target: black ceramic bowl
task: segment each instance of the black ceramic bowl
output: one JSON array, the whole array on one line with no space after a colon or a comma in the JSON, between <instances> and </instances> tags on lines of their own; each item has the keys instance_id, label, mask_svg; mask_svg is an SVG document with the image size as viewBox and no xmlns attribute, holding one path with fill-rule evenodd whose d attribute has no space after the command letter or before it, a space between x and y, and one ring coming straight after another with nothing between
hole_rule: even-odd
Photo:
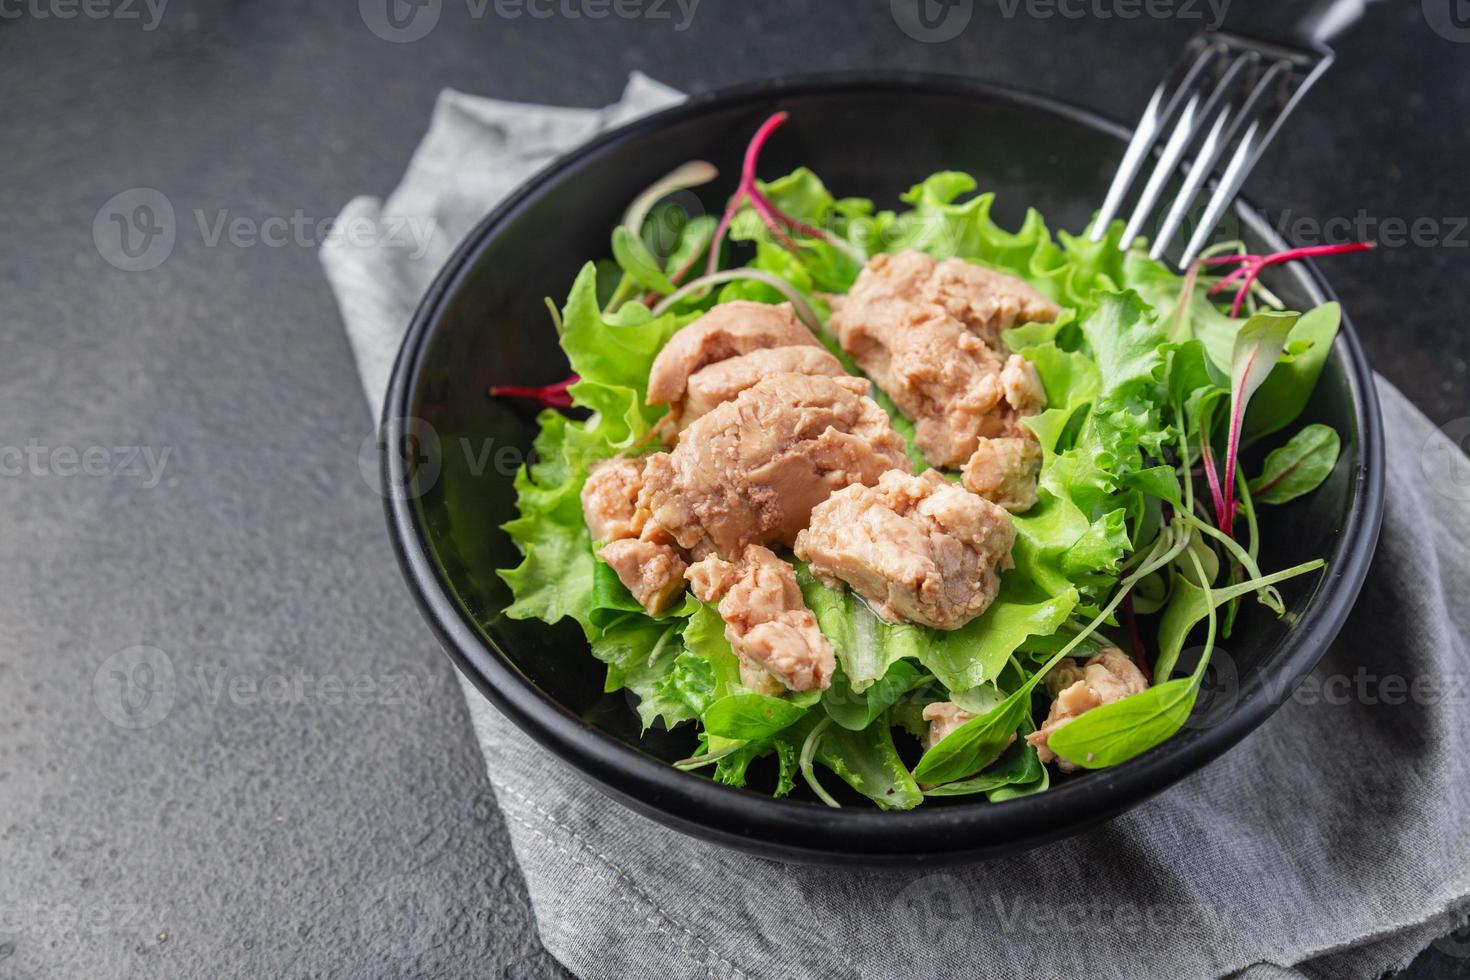
<instances>
[{"instance_id":1,"label":"black ceramic bowl","mask_svg":"<svg viewBox=\"0 0 1470 980\"><path fill-rule=\"evenodd\" d=\"M609 253L609 232L635 194L679 163L702 157L725 171L702 203L716 213L731 190L743 146L761 120L778 109L792 117L763 155L762 172L773 176L807 164L839 195L866 196L893 207L900 192L937 169L967 170L998 194L997 217L1016 228L1029 204L1043 211L1054 228L1081 229L1102 199L1127 133L1077 108L973 81L904 75L806 79L737 90L691 101L608 134L556 162L479 224L444 267L412 319L393 374L384 410L388 526L409 586L456 665L519 727L617 799L654 819L703 838L783 859L870 864L960 860L1016 851L1073 833L1120 813L1216 758L1264 721L1324 653L1353 605L1374 550L1382 513L1382 433L1371 374L1350 325L1345 325L1304 419L1334 425L1345 447L1337 469L1319 493L1269 513L1263 559L1273 569L1322 555L1330 562L1327 572L1295 580L1283 591L1297 617L1290 627L1246 604L1228 647L1240 684L1209 724L1190 727L1162 746L1122 766L1063 781L1044 794L996 805L960 799L907 812L882 812L862 804L834 810L800 796L779 801L755 790L730 788L668 766L689 752L693 736L678 729L639 739L636 718L623 696L602 694L603 673L574 625L511 621L501 614L510 596L494 570L516 564L519 556L499 525L515 515L511 479L495 468L495 449L530 449L534 410L485 396L491 383L547 383L567 374L542 298L562 299L583 262ZM1333 298L1314 268L1297 263L1270 282L1277 294L1298 309ZM1255 213L1243 206L1237 214L1246 235L1270 251L1284 246Z\"/></svg>"}]
</instances>

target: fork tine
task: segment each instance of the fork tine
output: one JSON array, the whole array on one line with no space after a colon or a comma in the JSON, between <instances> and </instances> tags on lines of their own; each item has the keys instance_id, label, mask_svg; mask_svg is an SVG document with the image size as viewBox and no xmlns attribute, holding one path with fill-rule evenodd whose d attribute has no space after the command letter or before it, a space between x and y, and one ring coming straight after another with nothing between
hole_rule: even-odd
<instances>
[{"instance_id":1,"label":"fork tine","mask_svg":"<svg viewBox=\"0 0 1470 980\"><path fill-rule=\"evenodd\" d=\"M1167 142L1126 227L1120 246L1126 251L1138 237L1166 183L1197 132L1201 95L1197 91L1190 99Z\"/></svg>"},{"instance_id":2,"label":"fork tine","mask_svg":"<svg viewBox=\"0 0 1470 980\"><path fill-rule=\"evenodd\" d=\"M1180 268L1187 268L1208 243L1217 225L1245 182L1269 139L1279 128L1294 100L1289 98L1282 103L1268 126L1263 129L1262 120L1269 119L1273 104L1272 93L1291 69L1289 63L1277 61L1261 76L1221 145L1222 149L1234 143L1238 134L1241 138L1222 177L1203 214L1192 238L1180 258Z\"/></svg>"},{"instance_id":3,"label":"fork tine","mask_svg":"<svg viewBox=\"0 0 1470 980\"><path fill-rule=\"evenodd\" d=\"M1188 173L1185 183L1176 197L1163 225L1149 253L1151 259L1161 261L1180 229L1191 205L1211 173L1224 146L1222 136L1235 106L1227 106L1220 111Z\"/></svg>"},{"instance_id":4,"label":"fork tine","mask_svg":"<svg viewBox=\"0 0 1470 980\"><path fill-rule=\"evenodd\" d=\"M1155 91L1138 124L1093 227L1091 241L1102 241L1108 227L1120 212L1122 203L1161 131L1171 121L1181 105L1194 88L1196 82L1220 49L1216 44L1202 38L1195 38L1186 46L1184 55L1171 74Z\"/></svg>"},{"instance_id":5,"label":"fork tine","mask_svg":"<svg viewBox=\"0 0 1470 980\"><path fill-rule=\"evenodd\" d=\"M1248 100L1254 86L1238 87L1236 83L1244 77L1247 68L1256 65L1259 59L1251 52L1237 58L1227 71L1202 114L1205 119L1214 114L1214 119L1197 155L1189 168L1184 184L1173 203L1150 251L1150 257L1157 261L1162 258L1181 226L1195 197L1214 169L1228 141L1222 138L1227 134L1227 126L1238 108Z\"/></svg>"},{"instance_id":6,"label":"fork tine","mask_svg":"<svg viewBox=\"0 0 1470 980\"><path fill-rule=\"evenodd\" d=\"M1209 132L1216 137L1224 117L1216 117L1216 111L1222 103L1229 103L1236 94L1237 83L1248 65L1256 63L1258 56L1248 52L1239 55L1232 60L1200 108L1200 93L1193 98L1157 162L1125 232L1121 247L1128 249L1142 232L1169 181L1175 174L1185 154L1211 119L1215 118L1215 127ZM1214 166L1213 155L1201 154L1199 159L1207 160L1209 168Z\"/></svg>"},{"instance_id":7,"label":"fork tine","mask_svg":"<svg viewBox=\"0 0 1470 980\"><path fill-rule=\"evenodd\" d=\"M1180 259L1180 268L1187 268L1205 247L1213 235L1220 219L1233 200L1249 174L1251 157L1257 148L1255 143L1260 131L1260 120L1252 122L1231 160L1222 179L1210 201L1195 234Z\"/></svg>"}]
</instances>

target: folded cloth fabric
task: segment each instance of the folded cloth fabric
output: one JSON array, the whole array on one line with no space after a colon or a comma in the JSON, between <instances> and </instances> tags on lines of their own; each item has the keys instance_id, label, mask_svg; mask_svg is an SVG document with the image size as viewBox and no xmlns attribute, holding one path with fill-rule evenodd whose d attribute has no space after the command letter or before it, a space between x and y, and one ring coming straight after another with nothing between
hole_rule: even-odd
<instances>
[{"instance_id":1,"label":"folded cloth fabric","mask_svg":"<svg viewBox=\"0 0 1470 980\"><path fill-rule=\"evenodd\" d=\"M522 869L546 947L581 977L877 978L950 976L1119 977L1367 978L1401 966L1462 923L1470 882L1470 462L1391 385L1379 381L1388 435L1387 514L1375 566L1348 628L1308 683L1244 743L1199 774L1095 831L1006 860L936 872L878 873L781 865L685 838L615 804L523 735L462 680L478 739ZM391 363L413 307L453 246L502 196L557 155L609 126L675 101L679 94L634 74L621 100L599 111L506 103L445 91L400 187L384 202L358 197L341 218L388 228L431 218L428 236L411 247L392 236L354 236L322 254L373 411L379 411ZM1470 963L1470 944L1440 939L1441 947Z\"/></svg>"}]
</instances>

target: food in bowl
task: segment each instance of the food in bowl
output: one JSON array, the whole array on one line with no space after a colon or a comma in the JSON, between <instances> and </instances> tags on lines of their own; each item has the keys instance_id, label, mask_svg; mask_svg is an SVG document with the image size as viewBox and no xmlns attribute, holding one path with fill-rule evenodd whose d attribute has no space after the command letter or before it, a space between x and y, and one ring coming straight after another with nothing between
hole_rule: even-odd
<instances>
[{"instance_id":1,"label":"food in bowl","mask_svg":"<svg viewBox=\"0 0 1470 980\"><path fill-rule=\"evenodd\" d=\"M1279 257L1244 256L1242 246L1220 246L1183 276L1118 245L1121 227L1098 242L1051 232L1034 210L1014 234L991 221L991 200L967 174L940 172L913 186L897 212L833 194L807 169L767 183L754 176L761 148L784 117L778 113L752 139L738 189L722 216L689 216L659 201L715 176L709 164L685 165L635 200L612 237L612 259L587 264L553 320L575 375L545 389L492 389L492 395L541 398L536 463L516 477L520 517L505 526L525 560L501 573L514 595L509 617L577 621L606 671L606 689L631 691L644 727L694 725L701 750L676 764L739 787L756 758L773 758L778 796L802 781L833 806L832 776L884 809L909 809L934 796L978 796L994 802L1045 790L1056 772L1115 766L1168 739L1189 717L1216 644L1246 600L1287 615L1277 584L1321 569L1321 560L1265 573L1255 511L1311 492L1337 464L1338 436L1326 426L1308 426L1271 451L1258 475L1242 471L1241 447L1280 436L1303 410L1339 329L1338 307L1284 313L1255 276ZM1193 664L1181 654L1198 627L1205 640ZM1233 287L1237 297L1228 311L1212 298Z\"/></svg>"}]
</instances>

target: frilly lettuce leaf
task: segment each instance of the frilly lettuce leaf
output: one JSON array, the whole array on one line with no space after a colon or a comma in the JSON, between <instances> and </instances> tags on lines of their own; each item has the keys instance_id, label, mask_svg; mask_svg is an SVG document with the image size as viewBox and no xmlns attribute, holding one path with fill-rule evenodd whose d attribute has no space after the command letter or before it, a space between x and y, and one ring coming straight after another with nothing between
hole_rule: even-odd
<instances>
[{"instance_id":1,"label":"frilly lettuce leaf","mask_svg":"<svg viewBox=\"0 0 1470 980\"><path fill-rule=\"evenodd\" d=\"M515 480L520 516L502 526L525 557L520 566L498 572L516 599L504 612L512 619L536 618L549 623L572 617L590 632L596 561L580 504L580 490L586 472L569 467L564 450L567 431L576 424L554 411L546 410L537 417L542 428L534 443L537 462L517 473Z\"/></svg>"}]
</instances>

